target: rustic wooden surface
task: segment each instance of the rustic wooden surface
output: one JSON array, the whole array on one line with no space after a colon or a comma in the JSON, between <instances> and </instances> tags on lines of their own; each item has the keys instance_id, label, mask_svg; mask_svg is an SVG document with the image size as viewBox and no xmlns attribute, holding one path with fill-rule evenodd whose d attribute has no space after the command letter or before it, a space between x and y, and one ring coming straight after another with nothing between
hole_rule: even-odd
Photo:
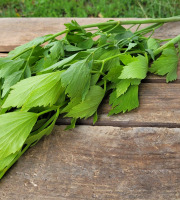
<instances>
[{"instance_id":1,"label":"rustic wooden surface","mask_svg":"<svg viewBox=\"0 0 180 200\"><path fill-rule=\"evenodd\" d=\"M79 200L79 199L86 200L96 199L107 200L115 199L119 200L134 199L152 199L165 200L180 199L180 184L180 174L179 172L180 162L179 158L180 148L178 141L180 141L179 129L159 128L144 128L140 127L136 128L132 127L127 128L119 127L106 127L78 126L74 131L64 131L65 126L56 126L52 135L43 139L39 144L30 149L9 172L2 181L0 186L2 199L7 199L20 200L18 199L34 200L45 199L50 200L57 199L64 200L68 199Z\"/></svg>"},{"instance_id":2,"label":"rustic wooden surface","mask_svg":"<svg viewBox=\"0 0 180 200\"><path fill-rule=\"evenodd\" d=\"M180 84L180 70L178 70L178 79L175 83L165 84L165 78L156 76L149 75L143 82L140 88L140 107L132 112L108 117L107 114L110 108L106 99L99 111L99 121L96 126L92 126L92 119L78 121L79 125L76 129L69 131L64 131L65 125L69 123L68 119L59 118L52 135L45 138L27 152L12 168L0 182L0 199L5 200L37 199L58 200L78 199L87 200L95 199L106 200L156 200L169 200L180 199ZM1 34L0 47L0 56L6 56L8 51L12 50L13 48L38 36L57 32L64 29L63 24L69 22L71 18L62 18L17 19L0 18L0 25ZM174 37L180 33L180 22L166 24L155 33L155 37L160 38L169 38ZM108 19L86 19L78 18L77 21L81 24L93 23L104 21Z\"/></svg>"}]
</instances>

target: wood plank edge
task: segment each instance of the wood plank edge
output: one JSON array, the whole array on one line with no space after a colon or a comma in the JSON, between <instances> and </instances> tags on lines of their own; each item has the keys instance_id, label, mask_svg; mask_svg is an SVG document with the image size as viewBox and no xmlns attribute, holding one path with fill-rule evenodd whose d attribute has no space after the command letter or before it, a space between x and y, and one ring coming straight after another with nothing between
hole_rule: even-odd
<instances>
[{"instance_id":1,"label":"wood plank edge","mask_svg":"<svg viewBox=\"0 0 180 200\"><path fill-rule=\"evenodd\" d=\"M90 119L85 120L81 119L77 120L76 126L77 125L81 125L96 126L103 126L120 127L149 127L166 128L180 128L180 123L173 123L151 122L142 122L124 121L108 121L106 120L102 121L98 121L93 125L93 119L90 118ZM69 118L63 118L59 117L56 122L56 125L70 125L71 123L71 119Z\"/></svg>"}]
</instances>

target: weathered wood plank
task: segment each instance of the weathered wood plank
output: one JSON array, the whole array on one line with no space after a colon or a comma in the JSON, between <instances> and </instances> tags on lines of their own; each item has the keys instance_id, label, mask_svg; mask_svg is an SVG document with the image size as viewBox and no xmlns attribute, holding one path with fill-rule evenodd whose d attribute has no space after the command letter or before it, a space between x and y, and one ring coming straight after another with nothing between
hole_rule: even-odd
<instances>
[{"instance_id":1,"label":"weathered wood plank","mask_svg":"<svg viewBox=\"0 0 180 200\"><path fill-rule=\"evenodd\" d=\"M0 52L6 52L11 50L16 47L29 41L36 37L44 35L58 32L62 30L64 30L64 23L68 23L69 22L73 19L77 20L78 23L82 25L86 24L102 22L109 20L111 18L0 18L0 27L1 33L0 48ZM170 38L174 37L179 34L180 22L176 22L174 23L170 23L166 24L157 31L155 32L154 37L161 38ZM128 18L114 18L114 20L128 20ZM144 27L148 25L143 25L140 27Z\"/></svg>"},{"instance_id":2,"label":"weathered wood plank","mask_svg":"<svg viewBox=\"0 0 180 200\"><path fill-rule=\"evenodd\" d=\"M31 199L35 200L44 199L51 200L55 199L60 200L71 199L76 200L83 199L122 200L129 199L138 200L143 199L152 200L156 199L161 200L170 200L180 199L180 147L179 143L180 139L180 129L154 128L132 128L80 126L72 131L64 131L65 126L56 126L53 134L39 142L40 143L28 151L1 181L0 190L0 199L7 200Z\"/></svg>"},{"instance_id":3,"label":"weathered wood plank","mask_svg":"<svg viewBox=\"0 0 180 200\"><path fill-rule=\"evenodd\" d=\"M107 115L111 107L108 104L107 98L100 107L99 112L99 119L96 125L126 126L130 127L131 126L140 126L145 127L150 126L157 127L180 127L180 85L177 83L168 83L170 84L162 83L142 83L139 90L140 103L140 107L128 113L115 115L108 117ZM70 124L70 119L61 117L57 120L57 124ZM81 120L77 123L82 124L92 125L93 120L92 118L85 120Z\"/></svg>"}]
</instances>

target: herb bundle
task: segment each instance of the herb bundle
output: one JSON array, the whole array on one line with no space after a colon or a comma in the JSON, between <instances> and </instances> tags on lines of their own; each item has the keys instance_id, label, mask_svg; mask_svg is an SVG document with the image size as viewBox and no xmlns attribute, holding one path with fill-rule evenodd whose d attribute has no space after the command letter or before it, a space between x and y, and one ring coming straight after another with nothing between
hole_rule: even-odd
<instances>
[{"instance_id":1,"label":"herb bundle","mask_svg":"<svg viewBox=\"0 0 180 200\"><path fill-rule=\"evenodd\" d=\"M180 21L180 17L163 19L152 19L132 21L111 21L100 23L81 26L75 21L65 24L66 29L56 34L39 37L25 44L14 49L4 58L0 58L0 89L1 93L0 104L0 179L6 172L20 157L28 148L34 145L45 135L49 135L52 130L59 115L72 118L71 123L67 128L74 128L77 118L88 118L93 116L93 124L98 120L97 110L105 95L109 94L109 102L112 107L109 113L111 115L131 111L139 106L138 93L138 89L142 80L146 78L148 72L167 77L165 81L170 82L177 79L177 67L179 56L179 49L174 45L180 41L180 35L172 39L167 39L163 40L152 38L154 31L166 22L175 21ZM140 25L146 23L154 23L143 29L139 29ZM125 29L122 24L133 24L130 28ZM135 32L130 31L135 24L139 24ZM65 34L63 38L58 41L55 37ZM165 41L168 41L163 45L160 44ZM45 45L41 45L47 42L49 42Z\"/></svg>"}]
</instances>

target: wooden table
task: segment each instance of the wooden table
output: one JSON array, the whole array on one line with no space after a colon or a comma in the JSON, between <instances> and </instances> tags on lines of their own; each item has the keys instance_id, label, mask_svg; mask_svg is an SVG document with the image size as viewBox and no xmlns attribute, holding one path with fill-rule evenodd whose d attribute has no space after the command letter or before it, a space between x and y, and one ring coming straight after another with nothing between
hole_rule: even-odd
<instances>
[{"instance_id":1,"label":"wooden table","mask_svg":"<svg viewBox=\"0 0 180 200\"><path fill-rule=\"evenodd\" d=\"M164 78L156 76L149 76L143 82L140 87L140 107L132 112L109 117L107 115L109 108L106 100L100 108L100 121L94 126L92 126L92 119L84 121L79 121L79 125L73 130L68 131L64 131L65 125L70 121L58 119L57 124L53 132L50 136L43 139L35 146L28 151L12 168L0 182L0 199L17 200L23 199L28 200L32 199L35 200L89 200L93 199L110 200L157 200L169 200L180 199L180 70L178 70L178 79L174 83L166 84ZM70 21L70 18L33 18L29 19L7 18L0 18L0 56L6 56L8 52L18 45L22 44L38 36L57 32L64 29L63 24ZM158 38L169 38L174 37L180 33L180 22L166 24L157 31L154 36ZM91 23L106 21L108 19L84 19L78 18L77 20L81 25Z\"/></svg>"}]
</instances>

